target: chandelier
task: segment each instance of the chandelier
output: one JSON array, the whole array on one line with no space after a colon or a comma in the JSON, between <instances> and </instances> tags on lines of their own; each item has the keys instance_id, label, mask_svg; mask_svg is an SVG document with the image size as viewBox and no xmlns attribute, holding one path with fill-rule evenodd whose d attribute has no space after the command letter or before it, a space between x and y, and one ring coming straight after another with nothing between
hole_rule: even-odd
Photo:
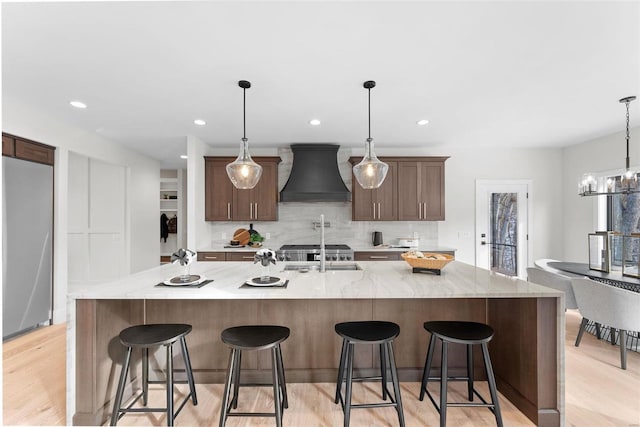
<instances>
[{"instance_id":1,"label":"chandelier","mask_svg":"<svg viewBox=\"0 0 640 427\"><path fill-rule=\"evenodd\" d=\"M579 196L589 196L621 194L639 193L637 171L630 169L629 144L630 137L629 126L629 104L637 98L634 96L630 96L618 100L626 105L626 151L625 172L619 176L608 177L603 187L599 188L597 178L591 173L584 173L579 183Z\"/></svg>"}]
</instances>

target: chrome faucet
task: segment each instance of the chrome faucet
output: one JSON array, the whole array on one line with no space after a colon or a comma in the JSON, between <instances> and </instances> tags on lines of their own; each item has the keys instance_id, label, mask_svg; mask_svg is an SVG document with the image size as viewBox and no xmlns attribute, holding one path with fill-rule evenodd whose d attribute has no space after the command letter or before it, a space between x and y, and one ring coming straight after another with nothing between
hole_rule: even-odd
<instances>
[{"instance_id":1,"label":"chrome faucet","mask_svg":"<svg viewBox=\"0 0 640 427\"><path fill-rule=\"evenodd\" d=\"M319 259L320 257L320 272L325 272L326 270L326 262L325 239L325 233L324 216L322 213L320 216L321 231L320 254Z\"/></svg>"}]
</instances>

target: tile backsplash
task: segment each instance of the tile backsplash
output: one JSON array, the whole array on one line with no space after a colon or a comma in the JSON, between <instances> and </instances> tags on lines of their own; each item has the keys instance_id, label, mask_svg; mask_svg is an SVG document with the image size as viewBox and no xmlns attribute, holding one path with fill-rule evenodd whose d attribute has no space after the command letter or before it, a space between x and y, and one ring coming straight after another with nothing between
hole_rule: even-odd
<instances>
[{"instance_id":1,"label":"tile backsplash","mask_svg":"<svg viewBox=\"0 0 640 427\"><path fill-rule=\"evenodd\" d=\"M372 231L382 231L385 244L397 244L397 239L404 237L413 237L416 232L421 242L421 247L438 245L438 233L437 222L351 221L351 203L307 203L279 203L279 222L255 222L254 227L263 237L269 232L270 238L264 245L271 248L276 249L283 244L320 243L320 229L315 229L313 223L320 221L320 214L324 214L326 223L330 223L330 227L325 228L325 243L330 244L345 243L355 248L363 249L372 246ZM210 222L211 249L220 247L228 242L237 228L249 228L249 223L225 222Z\"/></svg>"},{"instance_id":2,"label":"tile backsplash","mask_svg":"<svg viewBox=\"0 0 640 427\"><path fill-rule=\"evenodd\" d=\"M254 228L264 237L268 232L271 236L265 243L266 247L276 249L283 244L320 243L320 230L314 228L313 222L319 222L321 213L325 215L325 221L331 225L325 229L325 240L327 244L347 243L354 248L364 249L372 246L372 231L382 231L385 244L397 244L397 238L413 237L416 232L421 241L420 247L438 246L438 222L386 221L351 221L351 202L287 202L278 204L279 213L277 222L254 222ZM227 222L208 222L211 249L219 248L228 243L237 228L249 228L249 223ZM278 190L283 188L289 176L293 156L289 147L278 148L278 154L282 160L278 168ZM338 152L338 168L347 188L351 189L351 166L348 161L352 151L341 149Z\"/></svg>"}]
</instances>

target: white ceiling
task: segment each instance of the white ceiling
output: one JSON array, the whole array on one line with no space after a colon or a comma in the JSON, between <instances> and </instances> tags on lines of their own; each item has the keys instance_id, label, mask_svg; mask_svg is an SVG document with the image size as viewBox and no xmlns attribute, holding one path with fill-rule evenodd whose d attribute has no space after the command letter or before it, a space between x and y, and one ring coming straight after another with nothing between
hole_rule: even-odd
<instances>
[{"instance_id":1,"label":"white ceiling","mask_svg":"<svg viewBox=\"0 0 640 427\"><path fill-rule=\"evenodd\" d=\"M4 109L14 100L33 105L60 120L98 134L162 161L165 168L181 165L178 155L185 152L185 136L191 133L212 146L235 147L242 136L242 90L236 85L239 79L251 80L253 87L247 91L247 136L252 147L284 146L294 142L333 142L361 148L367 135L367 94L361 83L372 78L378 85L372 92L372 135L378 147L448 146L566 146L624 129L624 108L617 99L640 92L640 3L596 1L513 2L355 1L261 1L257 2L140 2L2 3L2 92ZM632 126L640 124L640 104L632 104ZM89 108L81 111L68 106L73 98L85 102ZM317 128L307 124L314 117L323 121ZM193 124L196 117L208 123L203 128ZM417 119L428 118L428 126L416 126Z\"/></svg>"}]
</instances>

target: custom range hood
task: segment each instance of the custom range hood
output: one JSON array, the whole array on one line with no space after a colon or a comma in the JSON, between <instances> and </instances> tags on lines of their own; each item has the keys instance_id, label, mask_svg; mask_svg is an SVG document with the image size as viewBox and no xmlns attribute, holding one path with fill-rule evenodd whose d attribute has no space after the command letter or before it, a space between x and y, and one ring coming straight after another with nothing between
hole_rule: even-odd
<instances>
[{"instance_id":1,"label":"custom range hood","mask_svg":"<svg viewBox=\"0 0 640 427\"><path fill-rule=\"evenodd\" d=\"M280 202L345 202L351 200L351 194L340 176L337 160L337 152L340 146L336 144L292 144L293 160L291 172L287 182L280 194Z\"/></svg>"}]
</instances>

